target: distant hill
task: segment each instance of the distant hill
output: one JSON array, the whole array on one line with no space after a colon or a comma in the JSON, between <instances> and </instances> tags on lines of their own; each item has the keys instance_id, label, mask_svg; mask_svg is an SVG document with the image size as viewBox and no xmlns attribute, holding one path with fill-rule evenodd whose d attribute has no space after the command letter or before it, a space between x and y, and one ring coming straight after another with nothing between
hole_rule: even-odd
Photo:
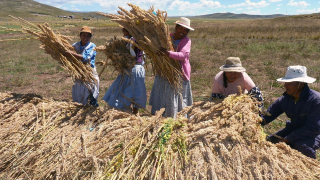
<instances>
[{"instance_id":1,"label":"distant hill","mask_svg":"<svg viewBox=\"0 0 320 180\"><path fill-rule=\"evenodd\" d=\"M68 16L73 15L77 18L90 17L97 17L98 15L93 12L75 12L67 11L47 5L39 3L35 1L31 0L0 0L0 5L1 9L0 13L0 17L7 17L9 14L17 17L30 18L36 15L44 15L57 17L58 15L63 16ZM286 16L281 14L269 15L252 15L244 14L222 13L215 13L213 14L203 15L199 16L195 16L192 18L205 18L228 19L248 19L269 18L273 18L277 17Z\"/></svg>"},{"instance_id":2,"label":"distant hill","mask_svg":"<svg viewBox=\"0 0 320 180\"><path fill-rule=\"evenodd\" d=\"M243 14L225 13L215 13L213 14L204 15L198 16L194 16L194 18L207 18L224 19L255 19L272 18L286 16L281 14L267 15L253 15Z\"/></svg>"},{"instance_id":3,"label":"distant hill","mask_svg":"<svg viewBox=\"0 0 320 180\"><path fill-rule=\"evenodd\" d=\"M47 5L39 3L35 1L31 0L0 0L0 5L1 9L0 13L0 17L7 17L8 15L12 15L18 17L27 18L34 17L36 13L38 15L44 15L53 16L55 17L59 15L62 16L68 16L73 15L77 18L88 17L95 17L98 15L93 12L86 13L82 12L73 12L67 11Z\"/></svg>"},{"instance_id":4,"label":"distant hill","mask_svg":"<svg viewBox=\"0 0 320 180\"><path fill-rule=\"evenodd\" d=\"M294 18L309 19L320 19L320 13L314 13L312 14L306 14L291 16Z\"/></svg>"}]
</instances>

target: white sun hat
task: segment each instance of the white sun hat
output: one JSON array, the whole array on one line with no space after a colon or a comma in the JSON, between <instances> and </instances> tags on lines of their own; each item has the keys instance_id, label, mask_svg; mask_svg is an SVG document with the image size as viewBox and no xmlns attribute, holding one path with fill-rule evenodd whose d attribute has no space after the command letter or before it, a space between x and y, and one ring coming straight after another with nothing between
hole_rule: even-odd
<instances>
[{"instance_id":1,"label":"white sun hat","mask_svg":"<svg viewBox=\"0 0 320 180\"><path fill-rule=\"evenodd\" d=\"M226 60L226 61L225 65L221 66L219 69L226 72L245 72L246 70L242 65L239 57L228 57Z\"/></svg>"},{"instance_id":2,"label":"white sun hat","mask_svg":"<svg viewBox=\"0 0 320 180\"><path fill-rule=\"evenodd\" d=\"M297 65L295 66L289 66L287 69L287 71L285 77L277 79L277 81L282 82L297 82L312 83L316 81L316 79L311 77L307 76L307 68L304 66Z\"/></svg>"},{"instance_id":3,"label":"white sun hat","mask_svg":"<svg viewBox=\"0 0 320 180\"><path fill-rule=\"evenodd\" d=\"M182 17L177 21L175 23L180 25L184 27L193 31L194 31L194 29L190 27L190 19L183 17Z\"/></svg>"}]
</instances>

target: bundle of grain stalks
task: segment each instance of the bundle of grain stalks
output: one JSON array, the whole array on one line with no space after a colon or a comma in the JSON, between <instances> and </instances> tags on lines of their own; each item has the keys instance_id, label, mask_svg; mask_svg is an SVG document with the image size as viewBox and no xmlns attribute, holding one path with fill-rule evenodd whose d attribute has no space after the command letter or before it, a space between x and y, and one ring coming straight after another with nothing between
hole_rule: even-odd
<instances>
[{"instance_id":1,"label":"bundle of grain stalks","mask_svg":"<svg viewBox=\"0 0 320 180\"><path fill-rule=\"evenodd\" d=\"M122 40L120 40L115 37L110 39L110 40L106 42L105 46L100 46L95 49L98 51L102 51L106 54L107 58L107 61L111 59L111 64L108 64L114 67L116 71L123 75L125 73L130 76L130 71L127 70L129 70L136 64L136 60L134 56L131 55L129 50L127 46L127 42ZM107 63L109 62L104 62Z\"/></svg>"},{"instance_id":2,"label":"bundle of grain stalks","mask_svg":"<svg viewBox=\"0 0 320 180\"><path fill-rule=\"evenodd\" d=\"M19 21L23 24L22 29L29 34L36 37L41 43L40 48L44 49L46 53L51 55L52 58L60 63L63 69L65 69L71 76L74 81L76 80L81 82L92 87L96 81L94 77L94 72L90 65L91 64L85 64L81 61L75 58L74 56L70 57L65 57L63 54L67 51L75 51L71 44L68 42L72 40L70 37L62 35L58 33L53 32L53 31L48 23L35 25L23 19L10 16Z\"/></svg>"},{"instance_id":3,"label":"bundle of grain stalks","mask_svg":"<svg viewBox=\"0 0 320 180\"><path fill-rule=\"evenodd\" d=\"M184 109L181 115L188 113L193 117L189 120L182 117L175 119L165 119L161 117L162 111L151 117L133 115L112 109L84 107L75 103L59 102L33 95L21 95L0 93L0 106L3 110L0 114L1 124L0 141L0 178L5 179L19 178L30 179L169 179L313 179L319 179L320 162L305 156L283 143L277 144L272 144L264 140L265 136L260 126L257 107L250 97L246 95L228 97L222 103L209 101L197 102L191 107Z\"/></svg>"},{"instance_id":4,"label":"bundle of grain stalks","mask_svg":"<svg viewBox=\"0 0 320 180\"><path fill-rule=\"evenodd\" d=\"M137 43L129 39L123 38L123 40L132 44L142 50L150 57L154 73L158 74L161 77L169 81L172 87L176 88L180 86L180 82L179 79L182 74L181 70L181 66L179 62L173 59L166 56L159 56L158 51L160 47L163 47L173 51L174 50L172 45L171 38L169 34L169 26L165 23L167 18L167 13L164 11L157 10L156 15L152 14L154 10L152 6L148 11L142 9L138 6L128 3L131 8L130 12L120 7L119 6L120 11L118 11L119 15L112 14L98 13L99 14L111 18L115 22L119 23L123 27L136 39Z\"/></svg>"}]
</instances>

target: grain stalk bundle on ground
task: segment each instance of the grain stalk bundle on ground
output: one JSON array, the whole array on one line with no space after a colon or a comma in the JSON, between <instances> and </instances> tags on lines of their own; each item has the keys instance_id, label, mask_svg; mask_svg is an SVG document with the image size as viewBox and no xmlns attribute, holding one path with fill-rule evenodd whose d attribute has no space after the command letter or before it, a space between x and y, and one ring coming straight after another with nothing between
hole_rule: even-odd
<instances>
[{"instance_id":1,"label":"grain stalk bundle on ground","mask_svg":"<svg viewBox=\"0 0 320 180\"><path fill-rule=\"evenodd\" d=\"M52 58L57 61L61 64L62 68L66 70L70 75L74 81L76 80L84 83L93 87L95 81L96 81L93 75L93 68L90 67L90 64L84 64L82 61L78 60L73 56L69 57L65 57L63 54L67 51L71 51L75 52L73 46L68 42L72 40L70 37L62 35L53 31L48 23L35 25L23 19L10 16L19 21L23 24L22 29L29 34L36 37L41 43L40 48L44 49L47 54L51 55Z\"/></svg>"},{"instance_id":2,"label":"grain stalk bundle on ground","mask_svg":"<svg viewBox=\"0 0 320 180\"><path fill-rule=\"evenodd\" d=\"M221 102L203 101L194 103L192 107L185 108L179 115L187 113L193 117L189 120L181 116L175 119L161 117L163 109L154 116L135 116L128 113L106 108L95 108L84 106L74 103L60 102L34 95L28 95L0 93L0 121L0 139L0 179L16 179L20 178L29 179L319 179L320 165L318 161L307 157L283 143L273 144L265 141L265 135L259 124L260 119L256 105L248 95L230 96Z\"/></svg>"},{"instance_id":3,"label":"grain stalk bundle on ground","mask_svg":"<svg viewBox=\"0 0 320 180\"><path fill-rule=\"evenodd\" d=\"M128 3L131 8L130 12L120 7L119 6L120 11L118 11L119 15L113 14L97 13L110 18L115 22L119 23L123 27L136 39L137 43L129 39L123 38L122 39L132 44L142 50L150 57L154 73L158 74L161 77L168 80L172 86L175 88L179 87L179 79L182 75L181 70L181 66L179 62L173 59L166 56L159 56L158 51L160 47L166 48L172 51L174 50L172 45L171 38L169 34L169 26L165 23L167 18L167 13L164 11L157 10L156 15L152 13L154 10L152 6L148 11L142 9L138 6Z\"/></svg>"},{"instance_id":4,"label":"grain stalk bundle on ground","mask_svg":"<svg viewBox=\"0 0 320 180\"><path fill-rule=\"evenodd\" d=\"M128 70L132 68L135 65L136 61L135 57L131 55L129 50L126 45L126 41L118 39L116 37L112 38L107 42L106 42L105 46L100 46L96 48L97 51L101 51L104 52L107 57L107 61L103 63L108 63L108 60L111 60L111 64L103 64L106 65L110 65L114 67L116 71L123 75L124 75L125 72L127 75L131 75L130 74Z\"/></svg>"}]
</instances>

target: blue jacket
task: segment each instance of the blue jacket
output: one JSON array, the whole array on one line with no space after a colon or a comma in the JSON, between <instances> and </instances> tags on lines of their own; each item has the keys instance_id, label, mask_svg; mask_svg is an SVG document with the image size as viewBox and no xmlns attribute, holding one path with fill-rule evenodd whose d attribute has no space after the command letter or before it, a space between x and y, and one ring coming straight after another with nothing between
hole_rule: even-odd
<instances>
[{"instance_id":1,"label":"blue jacket","mask_svg":"<svg viewBox=\"0 0 320 180\"><path fill-rule=\"evenodd\" d=\"M285 137L289 142L293 143L296 141L309 138L316 138L320 139L320 93L309 88L306 83L304 88L300 94L300 98L296 101L289 95L286 92L269 107L268 111L272 116L267 116L261 115L264 121L260 124L264 125L271 122L284 112L287 116L287 117L291 119L290 127L286 127L293 130L289 135Z\"/></svg>"},{"instance_id":2,"label":"blue jacket","mask_svg":"<svg viewBox=\"0 0 320 180\"><path fill-rule=\"evenodd\" d=\"M83 57L82 63L83 62L89 63L90 61L90 66L93 68L95 68L95 57L97 53L94 49L97 46L93 43L89 42L84 46L81 46L81 41L79 42L77 42L72 45L75 49L77 53L82 55Z\"/></svg>"}]
</instances>

